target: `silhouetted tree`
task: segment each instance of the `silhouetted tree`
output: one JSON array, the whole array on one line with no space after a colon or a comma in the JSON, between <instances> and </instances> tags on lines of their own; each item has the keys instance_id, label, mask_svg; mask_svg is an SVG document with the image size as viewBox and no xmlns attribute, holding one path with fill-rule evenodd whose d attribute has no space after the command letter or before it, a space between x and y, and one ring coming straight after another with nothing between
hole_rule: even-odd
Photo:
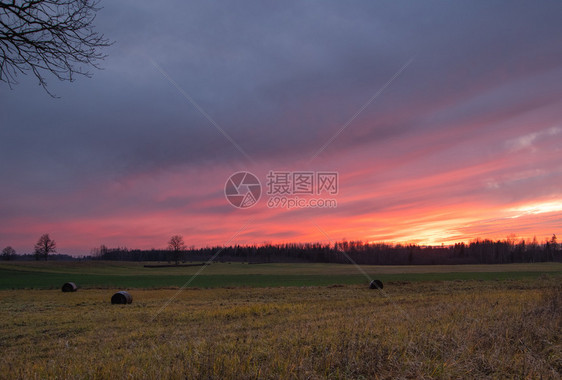
<instances>
[{"instance_id":1,"label":"silhouetted tree","mask_svg":"<svg viewBox=\"0 0 562 380\"><path fill-rule=\"evenodd\" d=\"M98 67L96 63L106 57L97 49L109 46L110 42L103 36L94 31L92 24L99 9L97 0L0 0L0 81L6 82L10 86L17 83L16 78L18 74L27 74L30 70L38 80L40 85L52 96L47 87L44 74L49 72L62 81L73 81L76 74L89 77L91 75L83 66Z\"/></svg>"},{"instance_id":2,"label":"silhouetted tree","mask_svg":"<svg viewBox=\"0 0 562 380\"><path fill-rule=\"evenodd\" d=\"M6 246L2 251L2 255L1 255L3 260L9 260L13 259L16 255L16 251L10 246Z\"/></svg>"},{"instance_id":3,"label":"silhouetted tree","mask_svg":"<svg viewBox=\"0 0 562 380\"><path fill-rule=\"evenodd\" d=\"M49 234L43 234L39 239L34 248L35 255L37 260L41 258L48 259L48 254L56 252L56 243L54 240L50 239Z\"/></svg>"},{"instance_id":4,"label":"silhouetted tree","mask_svg":"<svg viewBox=\"0 0 562 380\"><path fill-rule=\"evenodd\" d=\"M179 261L182 254L185 250L186 246L181 235L175 235L170 238L170 240L168 243L168 248L172 253L173 258L177 266L178 263L179 265Z\"/></svg>"},{"instance_id":5,"label":"silhouetted tree","mask_svg":"<svg viewBox=\"0 0 562 380\"><path fill-rule=\"evenodd\" d=\"M546 241L544 245L545 257L546 261L554 261L557 253L558 247L557 238L555 234L554 233L551 239Z\"/></svg>"},{"instance_id":6,"label":"silhouetted tree","mask_svg":"<svg viewBox=\"0 0 562 380\"><path fill-rule=\"evenodd\" d=\"M557 242L557 238L555 234L553 234L551 239L550 242L551 247L555 252L558 251L559 246Z\"/></svg>"},{"instance_id":7,"label":"silhouetted tree","mask_svg":"<svg viewBox=\"0 0 562 380\"><path fill-rule=\"evenodd\" d=\"M108 250L108 248L103 244L98 247L91 249L90 254L94 259L101 259L107 254Z\"/></svg>"},{"instance_id":8,"label":"silhouetted tree","mask_svg":"<svg viewBox=\"0 0 562 380\"><path fill-rule=\"evenodd\" d=\"M528 246L528 250L530 258L529 262L536 262L539 256L538 248L539 248L538 242L536 236L534 236L532 241L531 242Z\"/></svg>"}]
</instances>

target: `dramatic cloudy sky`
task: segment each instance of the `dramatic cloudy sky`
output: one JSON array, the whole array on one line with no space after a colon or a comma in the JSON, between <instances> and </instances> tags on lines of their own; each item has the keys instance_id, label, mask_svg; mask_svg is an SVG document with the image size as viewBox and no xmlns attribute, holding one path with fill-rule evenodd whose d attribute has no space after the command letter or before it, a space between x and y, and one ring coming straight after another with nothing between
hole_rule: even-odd
<instances>
[{"instance_id":1,"label":"dramatic cloudy sky","mask_svg":"<svg viewBox=\"0 0 562 380\"><path fill-rule=\"evenodd\" d=\"M61 98L51 99L30 75L11 90L0 82L0 248L11 244L19 253L30 252L39 235L50 232L62 253L85 254L101 244L139 248L162 248L172 234L182 234L188 245L200 246L239 243L333 241L338 239L436 244L483 238L503 239L511 233L520 238L544 239L562 231L562 3L558 1L530 2L494 1L458 2L334 2L323 1L243 2L102 1L96 29L115 41L101 70L70 84L48 78L49 88ZM268 171L334 171L340 174L336 208L270 209L266 193L254 207L237 210L224 197L224 184L233 172L250 171L265 185Z\"/></svg>"}]
</instances>

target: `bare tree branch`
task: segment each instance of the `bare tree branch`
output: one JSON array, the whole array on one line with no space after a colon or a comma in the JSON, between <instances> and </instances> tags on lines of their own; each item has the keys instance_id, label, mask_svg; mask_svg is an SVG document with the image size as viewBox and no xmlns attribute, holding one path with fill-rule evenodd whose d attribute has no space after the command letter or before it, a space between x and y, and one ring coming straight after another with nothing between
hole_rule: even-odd
<instances>
[{"instance_id":1,"label":"bare tree branch","mask_svg":"<svg viewBox=\"0 0 562 380\"><path fill-rule=\"evenodd\" d=\"M98 63L106 57L99 49L111 45L110 41L95 31L93 25L98 7L98 0L0 0L0 81L7 83L10 88L17 83L17 76L31 71L38 80L40 85L52 96L47 87L45 74L50 73L60 80L73 82L75 75L92 76L87 70L90 66L99 69Z\"/></svg>"}]
</instances>

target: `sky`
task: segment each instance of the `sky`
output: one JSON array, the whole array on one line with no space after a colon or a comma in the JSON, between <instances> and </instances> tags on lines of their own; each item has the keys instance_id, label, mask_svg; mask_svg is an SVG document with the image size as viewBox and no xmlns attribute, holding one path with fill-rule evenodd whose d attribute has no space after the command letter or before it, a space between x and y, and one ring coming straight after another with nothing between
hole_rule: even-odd
<instances>
[{"instance_id":1,"label":"sky","mask_svg":"<svg viewBox=\"0 0 562 380\"><path fill-rule=\"evenodd\" d=\"M306 242L333 242L341 239L392 243L443 244L485 238L546 239L562 231L562 2L485 1L463 2L356 1L210 2L103 1L95 22L97 31L114 41L100 70L91 69L92 78L79 77L72 84L46 77L53 98L43 91L33 76L20 76L12 89L0 81L0 248L10 245L19 253L31 253L39 236L47 232L57 242L58 252L82 256L95 247L164 248L172 235L181 234L188 246ZM292 179L300 173L337 173L337 193L305 194L273 194L268 189L286 173ZM251 172L261 182L261 197L252 207L234 208L225 195L225 183L236 172ZM282 199L337 201L335 207L269 207ZM243 184L234 190L246 195L249 188Z\"/></svg>"}]
</instances>

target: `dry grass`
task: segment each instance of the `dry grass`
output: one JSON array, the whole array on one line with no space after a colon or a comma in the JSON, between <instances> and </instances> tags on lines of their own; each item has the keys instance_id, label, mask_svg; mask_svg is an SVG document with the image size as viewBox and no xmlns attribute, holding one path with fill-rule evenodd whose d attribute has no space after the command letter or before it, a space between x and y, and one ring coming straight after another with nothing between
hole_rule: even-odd
<instances>
[{"instance_id":1,"label":"dry grass","mask_svg":"<svg viewBox=\"0 0 562 380\"><path fill-rule=\"evenodd\" d=\"M388 299L379 292L356 286L332 287L186 290L158 315L158 311L175 290L131 290L134 300L132 305L110 305L111 292L106 290L80 290L74 293L46 290L0 291L0 378L331 378L535 378L558 379L562 370L562 289L555 280L544 278L531 282L459 282L387 285Z\"/></svg>"}]
</instances>

